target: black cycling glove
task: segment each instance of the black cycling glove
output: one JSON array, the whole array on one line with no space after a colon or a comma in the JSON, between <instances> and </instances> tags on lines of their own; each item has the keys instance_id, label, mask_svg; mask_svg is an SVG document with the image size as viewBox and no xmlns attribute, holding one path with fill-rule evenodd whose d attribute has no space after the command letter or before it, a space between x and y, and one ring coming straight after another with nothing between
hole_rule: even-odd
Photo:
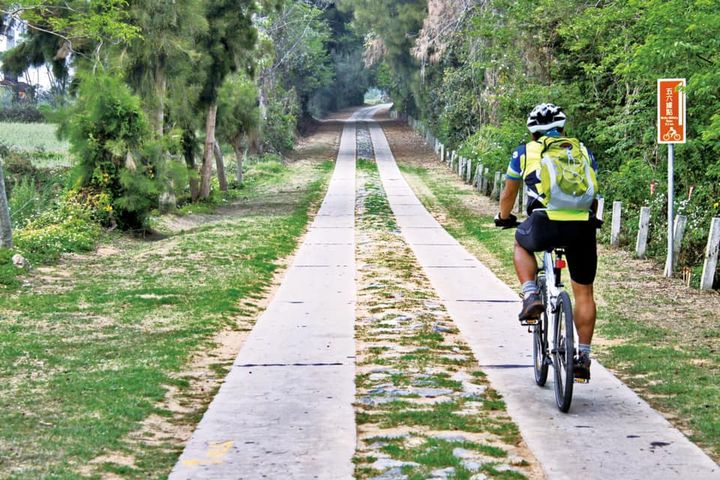
<instances>
[{"instance_id":1,"label":"black cycling glove","mask_svg":"<svg viewBox=\"0 0 720 480\"><path fill-rule=\"evenodd\" d=\"M510 214L508 218L504 219L500 218L500 213L498 213L494 220L496 226L504 228L511 228L515 227L519 225L516 215Z\"/></svg>"}]
</instances>

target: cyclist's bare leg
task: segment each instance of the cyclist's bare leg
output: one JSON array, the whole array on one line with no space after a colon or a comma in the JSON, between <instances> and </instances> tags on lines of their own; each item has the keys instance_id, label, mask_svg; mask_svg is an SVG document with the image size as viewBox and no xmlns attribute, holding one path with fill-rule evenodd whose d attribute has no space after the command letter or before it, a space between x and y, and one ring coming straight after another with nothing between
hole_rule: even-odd
<instances>
[{"instance_id":1,"label":"cyclist's bare leg","mask_svg":"<svg viewBox=\"0 0 720 480\"><path fill-rule=\"evenodd\" d=\"M520 283L523 284L529 281L534 281L538 270L537 261L535 255L522 247L516 242L514 249L514 265Z\"/></svg>"},{"instance_id":2,"label":"cyclist's bare leg","mask_svg":"<svg viewBox=\"0 0 720 480\"><path fill-rule=\"evenodd\" d=\"M574 322L578 336L579 343L584 344L591 344L596 320L596 305L594 300L593 285L583 285L572 281L572 287L575 301L574 310Z\"/></svg>"}]
</instances>

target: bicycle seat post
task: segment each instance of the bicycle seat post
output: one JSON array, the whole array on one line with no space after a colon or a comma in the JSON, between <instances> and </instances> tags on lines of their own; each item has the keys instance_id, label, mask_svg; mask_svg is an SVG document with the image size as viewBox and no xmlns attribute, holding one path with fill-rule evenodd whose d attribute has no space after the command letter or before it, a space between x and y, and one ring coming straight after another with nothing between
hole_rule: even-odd
<instances>
[{"instance_id":1,"label":"bicycle seat post","mask_svg":"<svg viewBox=\"0 0 720 480\"><path fill-rule=\"evenodd\" d=\"M561 280L561 275L562 269L566 266L566 262L564 259L565 252L563 248L558 248L554 250L555 256L554 272L555 276L555 285L558 289L564 287Z\"/></svg>"}]
</instances>

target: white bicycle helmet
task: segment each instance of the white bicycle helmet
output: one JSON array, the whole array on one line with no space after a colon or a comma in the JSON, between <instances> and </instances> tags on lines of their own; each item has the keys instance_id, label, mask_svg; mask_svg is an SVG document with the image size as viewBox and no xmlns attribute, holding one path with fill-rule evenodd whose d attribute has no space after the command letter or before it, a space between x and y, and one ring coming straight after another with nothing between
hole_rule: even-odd
<instances>
[{"instance_id":1,"label":"white bicycle helmet","mask_svg":"<svg viewBox=\"0 0 720 480\"><path fill-rule=\"evenodd\" d=\"M527 127L531 133L542 132L548 131L554 128L562 128L565 126L566 118L565 114L562 112L562 108L550 103L544 103L535 106L529 115L527 122Z\"/></svg>"}]
</instances>

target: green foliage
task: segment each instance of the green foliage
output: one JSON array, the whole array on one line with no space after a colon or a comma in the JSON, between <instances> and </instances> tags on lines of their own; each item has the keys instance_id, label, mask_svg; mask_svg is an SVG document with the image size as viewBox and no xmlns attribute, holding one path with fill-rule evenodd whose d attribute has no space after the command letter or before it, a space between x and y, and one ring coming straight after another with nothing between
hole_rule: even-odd
<instances>
[{"instance_id":1,"label":"green foliage","mask_svg":"<svg viewBox=\"0 0 720 480\"><path fill-rule=\"evenodd\" d=\"M293 148L295 141L295 133L299 114L298 105L294 100L293 91L289 92L287 101L284 102L279 98L272 96L267 107L267 117L261 141L269 151L280 153L287 152Z\"/></svg>"},{"instance_id":2,"label":"green foliage","mask_svg":"<svg viewBox=\"0 0 720 480\"><path fill-rule=\"evenodd\" d=\"M37 106L30 104L24 105L16 105L0 109L0 122L36 123L40 123L44 122L44 116Z\"/></svg>"},{"instance_id":3,"label":"green foliage","mask_svg":"<svg viewBox=\"0 0 720 480\"><path fill-rule=\"evenodd\" d=\"M448 47L436 61L421 66L398 60L409 54L409 46L398 37L414 38L418 27L408 12L403 20L382 21L387 12L410 8L412 1L381 2L366 0L354 3L356 20L384 41L387 51L375 81L391 93L397 107L424 121L447 146L503 172L513 147L528 137L522 126L530 109L539 102L552 102L563 106L568 114L568 134L580 138L598 157L600 186L607 201L622 200L628 213L652 202L655 234L651 239L651 254L663 255L662 226L666 212L662 204L666 179L666 149L656 144L656 79L663 77L685 77L688 81L688 143L676 147L676 195L686 203L677 206L693 217L692 236L706 236L711 217L720 215L720 141L720 100L716 87L720 83L718 30L720 26L720 11L712 1L658 0L583 2L576 0L493 0L467 9L447 36ZM703 247L702 242L691 241L683 261L700 258ZM651 199L650 184L656 182L658 194ZM389 22L399 33L387 33Z\"/></svg>"},{"instance_id":4,"label":"green foliage","mask_svg":"<svg viewBox=\"0 0 720 480\"><path fill-rule=\"evenodd\" d=\"M149 130L138 98L116 77L105 75L82 78L79 98L67 121L67 134L71 143L71 151L78 161L75 168L76 186L107 193L115 212L114 219L122 228L131 229L144 228L149 210L155 207L158 193L157 184L157 166L143 149L148 146Z\"/></svg>"},{"instance_id":5,"label":"green foliage","mask_svg":"<svg viewBox=\"0 0 720 480\"><path fill-rule=\"evenodd\" d=\"M0 291L4 288L16 287L18 283L17 279L18 269L14 265L12 261L12 256L14 255L14 251L6 248L0 248Z\"/></svg>"},{"instance_id":6,"label":"green foliage","mask_svg":"<svg viewBox=\"0 0 720 480\"><path fill-rule=\"evenodd\" d=\"M507 122L498 127L491 125L484 125L473 135L463 142L459 150L459 154L467 158L483 162L484 166L490 168L491 172L499 171L504 172L507 168L509 154L516 146L526 140L526 130L524 122Z\"/></svg>"},{"instance_id":7,"label":"green foliage","mask_svg":"<svg viewBox=\"0 0 720 480\"><path fill-rule=\"evenodd\" d=\"M220 90L218 110L218 136L225 141L232 144L239 144L243 137L256 130L259 122L259 111L257 105L257 99L258 93L254 83L247 75L241 73L228 78Z\"/></svg>"},{"instance_id":8,"label":"green foliage","mask_svg":"<svg viewBox=\"0 0 720 480\"><path fill-rule=\"evenodd\" d=\"M42 188L37 183L35 179L31 177L23 177L17 184L13 186L9 199L8 199L12 223L14 228L21 228L28 223L31 219L50 207L53 197L52 192Z\"/></svg>"},{"instance_id":9,"label":"green foliage","mask_svg":"<svg viewBox=\"0 0 720 480\"><path fill-rule=\"evenodd\" d=\"M20 229L15 232L15 239L16 248L34 264L44 264L56 261L62 253L83 252L93 250L101 234L101 229L97 221L108 213L110 206L105 196L105 205L96 205L94 208L70 191L54 208L44 211L28 222Z\"/></svg>"}]
</instances>

